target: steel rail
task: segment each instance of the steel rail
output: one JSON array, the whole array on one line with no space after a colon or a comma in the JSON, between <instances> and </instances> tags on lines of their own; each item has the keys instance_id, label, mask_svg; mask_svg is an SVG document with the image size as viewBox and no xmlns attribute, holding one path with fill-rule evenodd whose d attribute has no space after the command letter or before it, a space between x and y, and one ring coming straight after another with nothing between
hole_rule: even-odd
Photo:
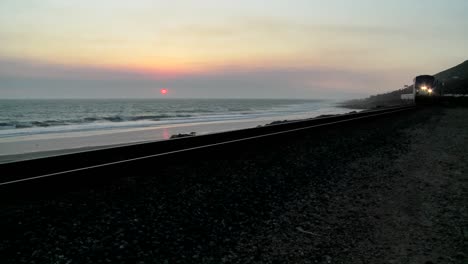
<instances>
[{"instance_id":1,"label":"steel rail","mask_svg":"<svg viewBox=\"0 0 468 264\"><path fill-rule=\"evenodd\" d=\"M305 130L338 124L361 120L372 117L382 116L414 109L416 106L405 106L396 108L371 111L367 112L368 114L356 117L351 116L346 119L307 126L275 132L241 138L197 146L175 150L149 155L121 160L83 167L51 173L34 176L10 181L0 182L0 186L6 186L24 182L32 181L76 172L82 172L99 168L108 167L115 165L153 158L174 154L218 146L256 139L295 132Z\"/></svg>"}]
</instances>

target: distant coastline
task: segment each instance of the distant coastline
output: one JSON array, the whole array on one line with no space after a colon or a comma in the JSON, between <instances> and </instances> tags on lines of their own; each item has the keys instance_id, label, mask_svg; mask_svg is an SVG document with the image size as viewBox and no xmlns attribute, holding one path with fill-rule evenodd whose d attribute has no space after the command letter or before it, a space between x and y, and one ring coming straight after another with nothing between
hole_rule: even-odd
<instances>
[{"instance_id":1,"label":"distant coastline","mask_svg":"<svg viewBox=\"0 0 468 264\"><path fill-rule=\"evenodd\" d=\"M400 105L406 103L400 99L402 94L409 94L413 92L413 85L408 85L407 87L381 94L373 95L369 97L355 100L348 100L341 103L340 106L352 109L368 109ZM444 94L453 94L464 95L468 94L468 61L464 62L434 75L439 82L443 83L443 88Z\"/></svg>"}]
</instances>

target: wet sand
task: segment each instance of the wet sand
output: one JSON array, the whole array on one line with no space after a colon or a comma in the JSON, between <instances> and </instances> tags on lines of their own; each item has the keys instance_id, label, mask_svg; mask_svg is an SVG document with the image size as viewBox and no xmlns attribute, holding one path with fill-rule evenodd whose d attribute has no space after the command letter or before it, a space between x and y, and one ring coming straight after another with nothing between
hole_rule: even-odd
<instances>
[{"instance_id":1,"label":"wet sand","mask_svg":"<svg viewBox=\"0 0 468 264\"><path fill-rule=\"evenodd\" d=\"M82 133L69 133L66 135L42 135L9 139L8 138L0 140L0 163L64 154L122 145L169 139L171 135L184 134L195 132L199 135L232 130L255 127L259 125L264 125L272 120L266 120L241 121L223 122L214 122L195 124L183 124L168 126L157 128L148 128L136 129L128 131L114 131L92 132L87 135Z\"/></svg>"},{"instance_id":2,"label":"wet sand","mask_svg":"<svg viewBox=\"0 0 468 264\"><path fill-rule=\"evenodd\" d=\"M227 131L249 128L267 124L277 120L294 120L306 118L310 118L310 115L297 114L287 116L240 120L221 121L200 123L187 123L167 125L159 127L138 128L123 130L115 130L93 131L72 132L60 134L42 134L26 136L20 136L0 139L0 163L42 157L57 155L113 146L170 139L171 135L184 134L188 134L194 132L198 135ZM349 112L347 109L342 109L342 113Z\"/></svg>"}]
</instances>

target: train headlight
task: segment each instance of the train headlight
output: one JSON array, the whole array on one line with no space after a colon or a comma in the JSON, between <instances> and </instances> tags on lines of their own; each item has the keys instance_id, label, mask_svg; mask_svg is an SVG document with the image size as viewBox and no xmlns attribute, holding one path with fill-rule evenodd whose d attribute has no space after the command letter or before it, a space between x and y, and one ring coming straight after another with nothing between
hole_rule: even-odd
<instances>
[{"instance_id":1,"label":"train headlight","mask_svg":"<svg viewBox=\"0 0 468 264\"><path fill-rule=\"evenodd\" d=\"M427 87L426 86L422 86L421 89L425 91L426 89L427 91Z\"/></svg>"},{"instance_id":2,"label":"train headlight","mask_svg":"<svg viewBox=\"0 0 468 264\"><path fill-rule=\"evenodd\" d=\"M429 88L428 91L429 95L430 94L434 91L433 90Z\"/></svg>"}]
</instances>

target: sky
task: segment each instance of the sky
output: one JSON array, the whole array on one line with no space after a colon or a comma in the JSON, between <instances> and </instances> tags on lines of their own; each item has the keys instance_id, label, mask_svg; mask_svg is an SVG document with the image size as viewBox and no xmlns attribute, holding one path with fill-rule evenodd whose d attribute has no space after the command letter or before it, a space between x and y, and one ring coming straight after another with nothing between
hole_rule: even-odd
<instances>
[{"instance_id":1,"label":"sky","mask_svg":"<svg viewBox=\"0 0 468 264\"><path fill-rule=\"evenodd\" d=\"M468 60L468 18L468 0L396 0L388 1L366 0L236 0L187 0L183 1L141 0L0 0L0 98L163 98L159 91L163 88L169 89L166 98L356 98L401 88L419 74L433 74Z\"/></svg>"}]
</instances>

